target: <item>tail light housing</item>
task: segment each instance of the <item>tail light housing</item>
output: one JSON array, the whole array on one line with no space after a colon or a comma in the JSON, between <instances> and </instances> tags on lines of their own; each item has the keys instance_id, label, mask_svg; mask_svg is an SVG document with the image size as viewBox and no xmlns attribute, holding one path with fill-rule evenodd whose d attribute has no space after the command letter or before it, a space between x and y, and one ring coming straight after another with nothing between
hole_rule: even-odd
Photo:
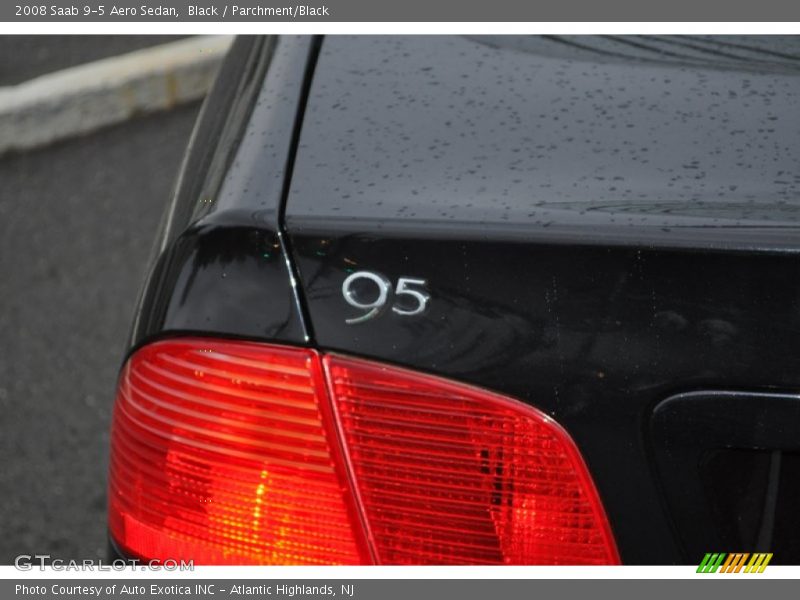
<instances>
[{"instance_id":1,"label":"tail light housing","mask_svg":"<svg viewBox=\"0 0 800 600\"><path fill-rule=\"evenodd\" d=\"M121 373L113 419L109 493L109 525L112 538L124 553L146 559L194 559L197 564L615 564L620 561L603 507L581 456L566 432L549 417L525 404L480 389L399 368L317 351L249 342L188 338L155 342L136 351Z\"/></svg>"}]
</instances>

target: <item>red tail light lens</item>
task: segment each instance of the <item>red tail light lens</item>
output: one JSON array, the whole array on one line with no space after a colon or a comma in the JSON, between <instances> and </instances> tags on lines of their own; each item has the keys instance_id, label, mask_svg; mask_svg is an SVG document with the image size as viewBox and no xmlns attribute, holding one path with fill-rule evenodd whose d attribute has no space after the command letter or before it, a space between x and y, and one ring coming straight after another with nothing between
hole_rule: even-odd
<instances>
[{"instance_id":1,"label":"red tail light lens","mask_svg":"<svg viewBox=\"0 0 800 600\"><path fill-rule=\"evenodd\" d=\"M125 551L145 558L192 558L199 564L356 564L369 560L353 529L354 516L349 491L326 399L319 360L314 352L248 343L191 339L159 342L143 348L133 356L121 374L113 425L110 476L110 533Z\"/></svg>"},{"instance_id":2,"label":"red tail light lens","mask_svg":"<svg viewBox=\"0 0 800 600\"><path fill-rule=\"evenodd\" d=\"M481 390L416 373L337 356L329 356L324 359L332 393L378 561L387 564L607 564L619 562L601 504L585 466L569 436L551 419L527 405Z\"/></svg>"},{"instance_id":3,"label":"red tail light lens","mask_svg":"<svg viewBox=\"0 0 800 600\"><path fill-rule=\"evenodd\" d=\"M141 557L194 559L199 564L614 564L619 561L604 511L582 459L568 435L551 419L527 405L475 388L400 369L334 355L321 358L312 350L192 338L155 343L140 350L129 360L121 376L113 426L110 483L110 534L125 552Z\"/></svg>"}]
</instances>

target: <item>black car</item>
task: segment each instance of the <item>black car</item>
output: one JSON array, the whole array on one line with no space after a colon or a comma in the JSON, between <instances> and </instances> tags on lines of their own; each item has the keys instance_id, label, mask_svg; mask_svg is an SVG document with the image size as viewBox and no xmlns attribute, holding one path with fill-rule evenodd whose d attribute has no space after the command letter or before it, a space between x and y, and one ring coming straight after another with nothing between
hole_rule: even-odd
<instances>
[{"instance_id":1,"label":"black car","mask_svg":"<svg viewBox=\"0 0 800 600\"><path fill-rule=\"evenodd\" d=\"M191 559L200 564L698 564L706 552L770 552L780 563L800 563L800 160L800 39L776 36L334 37L246 37L237 39L201 112L157 245L157 252L136 313L115 407L109 491L109 528L114 552L126 557Z\"/></svg>"}]
</instances>

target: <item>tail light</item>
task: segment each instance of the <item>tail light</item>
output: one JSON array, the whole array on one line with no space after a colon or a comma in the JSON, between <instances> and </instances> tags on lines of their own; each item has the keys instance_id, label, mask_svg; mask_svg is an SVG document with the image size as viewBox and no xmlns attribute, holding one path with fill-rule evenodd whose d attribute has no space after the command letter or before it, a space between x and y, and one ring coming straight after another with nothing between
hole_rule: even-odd
<instances>
[{"instance_id":1,"label":"tail light","mask_svg":"<svg viewBox=\"0 0 800 600\"><path fill-rule=\"evenodd\" d=\"M472 387L389 366L309 350L245 342L192 338L155 342L132 355L121 375L113 422L109 501L109 524L112 537L125 553L148 559L184 558L203 564L613 564L620 561L603 508L584 463L569 436L549 417L522 403Z\"/></svg>"},{"instance_id":2,"label":"tail light","mask_svg":"<svg viewBox=\"0 0 800 600\"><path fill-rule=\"evenodd\" d=\"M253 344L192 339L160 342L144 347L132 357L122 372L113 422L110 480L110 526L112 535L125 548L144 558L187 557L206 564L267 563L277 564L356 563L368 560L360 532L352 526L356 515L326 398L320 361L310 351Z\"/></svg>"}]
</instances>

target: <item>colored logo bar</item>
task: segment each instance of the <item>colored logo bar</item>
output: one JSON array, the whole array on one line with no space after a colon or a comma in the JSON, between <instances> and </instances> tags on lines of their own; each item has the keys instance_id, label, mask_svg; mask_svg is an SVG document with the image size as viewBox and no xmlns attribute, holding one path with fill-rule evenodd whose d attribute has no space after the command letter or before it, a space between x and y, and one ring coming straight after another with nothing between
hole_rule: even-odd
<instances>
[{"instance_id":1,"label":"colored logo bar","mask_svg":"<svg viewBox=\"0 0 800 600\"><path fill-rule=\"evenodd\" d=\"M763 573L773 556L773 553L706 553L696 572L701 573L737 573L741 572L746 573Z\"/></svg>"}]
</instances>

